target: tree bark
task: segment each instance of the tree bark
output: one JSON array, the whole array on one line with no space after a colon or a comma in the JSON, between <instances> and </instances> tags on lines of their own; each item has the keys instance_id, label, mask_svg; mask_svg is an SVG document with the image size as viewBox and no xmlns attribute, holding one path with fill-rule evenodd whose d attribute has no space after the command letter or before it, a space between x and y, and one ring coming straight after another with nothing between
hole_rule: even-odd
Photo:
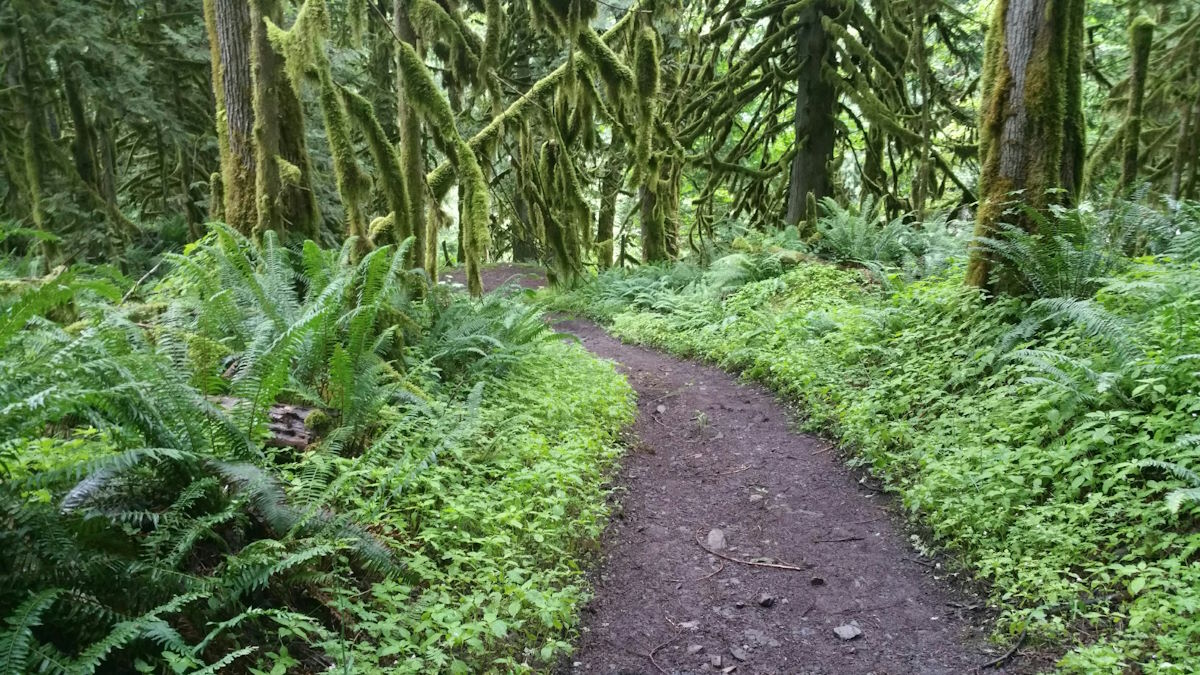
<instances>
[{"instance_id":1,"label":"tree bark","mask_svg":"<svg viewBox=\"0 0 1200 675\"><path fill-rule=\"evenodd\" d=\"M266 18L275 18L272 5L278 4L270 0L250 0L251 76L253 87L253 128L255 163L256 224L253 231L257 237L270 230L283 235L282 188L279 165L280 143L278 93L279 87L279 59L267 40Z\"/></svg>"},{"instance_id":2,"label":"tree bark","mask_svg":"<svg viewBox=\"0 0 1200 675\"><path fill-rule=\"evenodd\" d=\"M210 46L213 57L214 94L217 102L217 123L221 154L221 167L225 222L242 232L251 233L257 220L253 112L253 90L250 63L250 9L246 0L205 0Z\"/></svg>"},{"instance_id":3,"label":"tree bark","mask_svg":"<svg viewBox=\"0 0 1200 675\"><path fill-rule=\"evenodd\" d=\"M667 251L665 231L662 215L662 211L658 204L658 197L655 190L643 185L640 189L640 210L642 253L642 259L644 263L653 263L667 260ZM657 179L657 170L651 177Z\"/></svg>"},{"instance_id":4,"label":"tree bark","mask_svg":"<svg viewBox=\"0 0 1200 675\"><path fill-rule=\"evenodd\" d=\"M997 237L1002 219L1033 233L1036 229L1036 220L1022 214L1004 214L1014 192L1021 191L1020 200L1041 211L1052 203L1071 203L1071 186L1064 186L1065 163L1077 166L1075 153L1082 148L1082 138L1069 136L1067 129L1081 113L1076 109L1082 101L1070 96L1073 78L1080 78L1081 57L1070 52L1082 49L1082 36L1075 40L1071 35L1082 27L1083 0L999 0L986 40L980 127L981 147L980 203L976 228L976 237ZM972 244L966 278L967 283L994 293L1016 291L1016 280L982 245Z\"/></svg>"},{"instance_id":5,"label":"tree bark","mask_svg":"<svg viewBox=\"0 0 1200 675\"><path fill-rule=\"evenodd\" d=\"M1149 57L1155 24L1146 17L1137 17L1129 27L1131 62L1129 80L1129 98L1126 112L1122 168L1119 186L1121 190L1127 189L1136 181L1139 165L1141 126Z\"/></svg>"},{"instance_id":6,"label":"tree bark","mask_svg":"<svg viewBox=\"0 0 1200 675\"><path fill-rule=\"evenodd\" d=\"M622 181L624 159L622 151L623 144L619 133L614 131L612 141L609 146L609 156L605 172L601 179L595 248L599 269L607 269L612 266L614 229L617 201Z\"/></svg>"},{"instance_id":7,"label":"tree bark","mask_svg":"<svg viewBox=\"0 0 1200 675\"><path fill-rule=\"evenodd\" d=\"M833 157L835 134L835 120L836 90L834 84L827 80L823 72L829 61L831 52L829 42L821 21L827 10L827 3L821 0L808 3L799 13L796 37L801 62L794 118L796 153L792 160L785 220L790 225L797 225L801 220L814 217L809 205L832 193L832 184L828 166Z\"/></svg>"}]
</instances>

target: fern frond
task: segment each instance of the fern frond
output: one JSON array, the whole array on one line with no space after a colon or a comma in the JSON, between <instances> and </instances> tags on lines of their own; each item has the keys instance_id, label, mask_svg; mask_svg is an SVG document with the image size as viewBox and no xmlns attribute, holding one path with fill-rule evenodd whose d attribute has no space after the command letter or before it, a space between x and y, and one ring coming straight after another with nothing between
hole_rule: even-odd
<instances>
[{"instance_id":1,"label":"fern frond","mask_svg":"<svg viewBox=\"0 0 1200 675\"><path fill-rule=\"evenodd\" d=\"M36 643L36 639L33 634L33 629L41 624L41 616L56 600L63 591L57 588L51 588L35 594L18 606L5 618L6 630L0 637L0 663L4 664L4 673L11 675L22 675L27 672L30 656Z\"/></svg>"}]
</instances>

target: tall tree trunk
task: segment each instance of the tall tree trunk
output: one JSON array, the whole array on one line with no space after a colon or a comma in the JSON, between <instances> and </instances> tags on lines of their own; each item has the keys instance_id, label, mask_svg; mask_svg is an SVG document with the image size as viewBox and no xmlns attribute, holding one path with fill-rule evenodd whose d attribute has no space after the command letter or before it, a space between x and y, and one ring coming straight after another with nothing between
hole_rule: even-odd
<instances>
[{"instance_id":1,"label":"tall tree trunk","mask_svg":"<svg viewBox=\"0 0 1200 675\"><path fill-rule=\"evenodd\" d=\"M1080 113L1067 107L1080 105L1080 100L1069 97L1072 78L1078 78L1081 56L1070 52L1082 49L1082 36L1075 40L1071 35L1083 25L1077 15L1083 11L1083 0L999 0L987 36L982 92L980 203L975 234L980 237L995 237L1012 192L1022 190L1021 200L1040 211L1053 202L1070 202L1072 195L1063 196L1064 163L1076 163L1074 143L1081 145L1081 139L1067 139L1067 128ZM1016 290L1016 279L1002 269L986 249L976 244L971 247L966 283L995 293ZM1030 232L1036 230L1036 220L1027 216L1015 216L1009 220Z\"/></svg>"},{"instance_id":2,"label":"tall tree trunk","mask_svg":"<svg viewBox=\"0 0 1200 675\"><path fill-rule=\"evenodd\" d=\"M45 119L42 108L35 97L34 66L19 23L15 31L16 39L17 70L24 123L22 131L22 149L25 181L30 209L30 220L36 230L48 231L43 202L44 152L42 145L45 141ZM42 241L43 265L48 271L58 254L58 246L49 239Z\"/></svg>"},{"instance_id":3,"label":"tall tree trunk","mask_svg":"<svg viewBox=\"0 0 1200 675\"><path fill-rule=\"evenodd\" d=\"M97 160L98 155L94 130L88 119L86 108L76 73L71 64L67 64L63 77L65 96L74 129L74 137L71 144L71 148L76 170L82 180L94 187L99 188Z\"/></svg>"},{"instance_id":4,"label":"tall tree trunk","mask_svg":"<svg viewBox=\"0 0 1200 675\"><path fill-rule=\"evenodd\" d=\"M1119 186L1122 190L1131 186L1136 179L1140 163L1139 158L1142 115L1149 58L1155 24L1148 17L1138 16L1129 27L1131 62L1129 80L1129 97L1125 120L1124 143L1122 159L1122 169Z\"/></svg>"},{"instance_id":5,"label":"tall tree trunk","mask_svg":"<svg viewBox=\"0 0 1200 675\"><path fill-rule=\"evenodd\" d=\"M250 8L246 0L205 0L205 12L213 63L214 94L217 104L218 137L221 153L221 172L225 222L242 232L251 233L257 220L254 137L253 94L250 57Z\"/></svg>"},{"instance_id":6,"label":"tall tree trunk","mask_svg":"<svg viewBox=\"0 0 1200 675\"><path fill-rule=\"evenodd\" d=\"M256 214L255 235L259 236L268 231L283 234L282 187L279 165L280 141L278 94L280 75L279 60L268 41L266 33L266 18L278 19L273 6L278 4L273 0L250 0L251 72L253 96Z\"/></svg>"},{"instance_id":7,"label":"tall tree trunk","mask_svg":"<svg viewBox=\"0 0 1200 675\"><path fill-rule=\"evenodd\" d=\"M401 164L406 183L410 206L407 216L415 240L412 249L412 267L424 267L432 278L436 278L437 262L437 235L436 220L426 218L426 209L428 203L424 172L425 168L423 141L419 113L408 100L410 93L402 68L396 68L397 111L400 146ZM409 0L395 0L393 20L396 36L419 52L419 46L415 31L409 19Z\"/></svg>"},{"instance_id":8,"label":"tall tree trunk","mask_svg":"<svg viewBox=\"0 0 1200 675\"><path fill-rule=\"evenodd\" d=\"M595 246L599 269L607 269L612 266L614 229L617 201L623 177L624 158L622 151L623 145L620 134L614 131L612 141L609 146L609 155L600 186L600 199L597 220L596 242Z\"/></svg>"},{"instance_id":9,"label":"tall tree trunk","mask_svg":"<svg viewBox=\"0 0 1200 675\"><path fill-rule=\"evenodd\" d=\"M821 22L822 16L827 13L827 3L823 0L815 0L806 4L799 13L796 38L801 62L794 118L795 139L797 150L791 165L786 216L786 223L796 226L801 220L814 217L810 205L832 193L832 184L828 166L833 157L835 134L835 122L836 90L833 82L828 81L822 72L830 58L830 43Z\"/></svg>"},{"instance_id":10,"label":"tall tree trunk","mask_svg":"<svg viewBox=\"0 0 1200 675\"><path fill-rule=\"evenodd\" d=\"M1180 114L1180 129L1174 155L1169 193L1172 199L1179 199L1182 194L1184 170L1189 162L1194 166L1198 160L1192 150L1192 140L1195 135L1194 124L1200 120L1200 93L1198 93L1196 99L1183 105ZM1200 50L1193 53L1200 54Z\"/></svg>"},{"instance_id":11,"label":"tall tree trunk","mask_svg":"<svg viewBox=\"0 0 1200 675\"><path fill-rule=\"evenodd\" d=\"M1074 203L1082 193L1085 177L1086 149L1086 124L1083 113L1083 96L1082 85L1085 32L1084 25L1084 10L1085 0L1070 0L1067 32L1065 81L1063 146L1060 164L1060 185L1068 202Z\"/></svg>"},{"instance_id":12,"label":"tall tree trunk","mask_svg":"<svg viewBox=\"0 0 1200 675\"><path fill-rule=\"evenodd\" d=\"M643 185L640 189L640 217L641 225L642 257L643 263L651 263L664 261L668 258L663 212L658 203L658 197L656 189ZM658 172L652 161L650 180L646 184L656 184Z\"/></svg>"}]
</instances>

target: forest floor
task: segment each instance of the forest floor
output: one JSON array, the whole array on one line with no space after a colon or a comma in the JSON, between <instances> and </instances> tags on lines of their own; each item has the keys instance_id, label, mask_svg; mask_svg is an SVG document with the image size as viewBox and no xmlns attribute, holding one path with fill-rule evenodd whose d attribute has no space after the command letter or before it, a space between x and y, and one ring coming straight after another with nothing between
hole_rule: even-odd
<instances>
[{"instance_id":1,"label":"forest floor","mask_svg":"<svg viewBox=\"0 0 1200 675\"><path fill-rule=\"evenodd\" d=\"M595 596L584 609L578 649L561 667L561 673L633 673L941 674L981 672L1027 673L1052 665L1040 655L1011 652L986 641L988 617L983 600L968 592L960 577L913 550L891 500L870 481L847 467L828 441L791 430L792 412L765 390L718 369L621 342L590 321L559 320L557 330L575 334L592 354L613 361L638 393L638 416L613 494L613 514L592 579ZM536 270L499 265L483 271L488 291L515 277L523 288L538 285Z\"/></svg>"}]
</instances>

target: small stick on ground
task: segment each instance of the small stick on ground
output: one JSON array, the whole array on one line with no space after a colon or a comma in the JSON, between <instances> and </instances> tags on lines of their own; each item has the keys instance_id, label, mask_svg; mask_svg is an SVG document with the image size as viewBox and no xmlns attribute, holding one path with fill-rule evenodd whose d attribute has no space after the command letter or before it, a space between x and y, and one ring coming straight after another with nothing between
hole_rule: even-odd
<instances>
[{"instance_id":1,"label":"small stick on ground","mask_svg":"<svg viewBox=\"0 0 1200 675\"><path fill-rule=\"evenodd\" d=\"M847 537L835 539L826 539L814 540L813 544L814 543L840 543L847 542L860 541L864 539L864 537L853 536L855 537Z\"/></svg>"},{"instance_id":2,"label":"small stick on ground","mask_svg":"<svg viewBox=\"0 0 1200 675\"><path fill-rule=\"evenodd\" d=\"M886 515L887 514L864 520L850 522L843 525L857 525L871 523L884 519L888 516Z\"/></svg>"},{"instance_id":3,"label":"small stick on ground","mask_svg":"<svg viewBox=\"0 0 1200 675\"><path fill-rule=\"evenodd\" d=\"M780 563L769 563L744 560L725 555L711 549L704 545L698 536L694 542L703 550L712 555L725 560L743 565L802 572L812 569L813 565L806 564L806 567L802 567Z\"/></svg>"},{"instance_id":4,"label":"small stick on ground","mask_svg":"<svg viewBox=\"0 0 1200 675\"><path fill-rule=\"evenodd\" d=\"M725 567L724 562L720 562L718 569L717 569L706 575L692 580L684 579L677 580L676 590L681 589L685 583L691 582L695 583L709 579L723 571Z\"/></svg>"},{"instance_id":5,"label":"small stick on ground","mask_svg":"<svg viewBox=\"0 0 1200 675\"><path fill-rule=\"evenodd\" d=\"M736 469L712 474L714 477L719 476L730 475L742 472L754 468L753 465L744 465Z\"/></svg>"},{"instance_id":6,"label":"small stick on ground","mask_svg":"<svg viewBox=\"0 0 1200 675\"><path fill-rule=\"evenodd\" d=\"M1001 665L1013 656L1023 643L1027 633L1027 628L1023 628L1017 639L1009 650L997 658L978 666L979 669L995 668Z\"/></svg>"},{"instance_id":7,"label":"small stick on ground","mask_svg":"<svg viewBox=\"0 0 1200 675\"><path fill-rule=\"evenodd\" d=\"M648 657L653 666L660 672L666 675L668 671L658 664L655 658L655 654L660 650L678 639L683 634L683 630L680 630L672 637L651 650L648 654Z\"/></svg>"}]
</instances>

